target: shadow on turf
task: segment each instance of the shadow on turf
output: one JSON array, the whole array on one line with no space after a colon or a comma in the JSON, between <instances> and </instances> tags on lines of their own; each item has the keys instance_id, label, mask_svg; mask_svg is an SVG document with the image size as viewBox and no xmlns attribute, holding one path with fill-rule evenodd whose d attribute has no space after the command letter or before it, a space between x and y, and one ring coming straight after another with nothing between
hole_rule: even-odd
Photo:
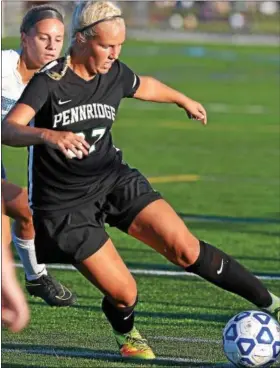
<instances>
[{"instance_id":1,"label":"shadow on turf","mask_svg":"<svg viewBox=\"0 0 280 368\"><path fill-rule=\"evenodd\" d=\"M206 308L209 310L214 310L229 311L234 313L237 312L236 306L229 307L213 305L213 306L208 304L205 307L205 300L202 300L201 303L193 304L189 302L180 303L170 302L166 302L163 300L158 301L156 300L148 301L150 300L145 300L141 299L139 303L145 303L145 305L149 305L150 304L155 305L159 305L162 311L162 306L177 308L182 308L182 307L186 308L187 311L189 307L190 308ZM100 305L100 312L101 310L101 303L102 297L97 298L93 298L90 296L86 295L82 295L78 295L79 300L85 299L86 300L91 300L94 302L98 301ZM40 304L39 302L35 304ZM46 303L41 303L42 305ZM138 310L135 312L138 313Z\"/></svg>"},{"instance_id":2,"label":"shadow on turf","mask_svg":"<svg viewBox=\"0 0 280 368\"><path fill-rule=\"evenodd\" d=\"M178 267L174 267L173 265L169 264L166 265L154 263L148 263L130 262L126 262L126 265L131 268L136 268L140 269L142 268L149 269L154 270L152 269L160 270L165 271L163 270L170 271L182 271L182 269ZM245 259L251 261L266 261L279 262L280 258L270 257L266 257L258 256L260 257L252 256L236 255L233 257L243 260ZM126 250L133 254L133 252L137 253L137 255L139 254L139 250L138 249L132 250L128 248ZM278 237L279 237L280 233L278 233L274 235ZM147 251L151 252L151 250L147 248ZM161 275L162 278L165 275ZM146 275L141 275L144 276Z\"/></svg>"},{"instance_id":3,"label":"shadow on turf","mask_svg":"<svg viewBox=\"0 0 280 368\"><path fill-rule=\"evenodd\" d=\"M157 270L168 271L183 271L182 269L178 267L174 267L174 266L170 264L164 265L165 264L149 263L129 262L131 261L125 263L130 268ZM262 261L271 261L275 262L280 261L280 258L274 257L251 256L238 255L234 255L235 258L241 260ZM160 275L160 277L171 277L173 276L165 275ZM151 275L147 275L143 274L141 276L146 276L151 277ZM201 281L200 279L196 279L196 281ZM138 251L135 251L137 255L138 255ZM158 275L154 275L155 278ZM178 279L177 275L175 279ZM279 235L277 236L280 236L280 232Z\"/></svg>"},{"instance_id":4,"label":"shadow on turf","mask_svg":"<svg viewBox=\"0 0 280 368\"><path fill-rule=\"evenodd\" d=\"M188 358L184 358L186 361L177 361L161 355L158 359L152 360L142 360L140 359L134 360L127 358L123 358L114 351L85 349L81 348L68 348L49 345L38 345L18 344L4 343L2 345L2 349L9 349L9 351L15 350L15 352L22 352L26 354L38 354L47 356L79 358L84 359L90 359L107 362L123 362L127 367L138 366L140 364L158 366L184 367L193 368L228 368L232 367L231 365L222 363L202 362L187 362ZM15 367L22 367L29 368L26 365L14 364L7 364L6 368ZM39 368L36 364L36 368Z\"/></svg>"},{"instance_id":5,"label":"shadow on turf","mask_svg":"<svg viewBox=\"0 0 280 368\"><path fill-rule=\"evenodd\" d=\"M188 319L200 321L213 322L221 322L225 323L231 318L232 314L218 314L196 313L192 313L170 312L163 312L161 311L155 312L137 311L137 316L142 317L149 317L154 319L158 318L163 320L165 318L173 320L184 320ZM89 311L102 312L100 307L75 304L75 305L71 306L72 309L91 310ZM47 305L42 302L39 302L31 300L28 304L35 305Z\"/></svg>"}]
</instances>

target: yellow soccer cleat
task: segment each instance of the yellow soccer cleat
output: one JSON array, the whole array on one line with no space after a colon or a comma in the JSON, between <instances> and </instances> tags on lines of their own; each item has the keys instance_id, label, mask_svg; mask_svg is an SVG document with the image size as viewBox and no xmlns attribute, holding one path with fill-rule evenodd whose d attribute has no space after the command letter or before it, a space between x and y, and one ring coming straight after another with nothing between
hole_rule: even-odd
<instances>
[{"instance_id":1,"label":"yellow soccer cleat","mask_svg":"<svg viewBox=\"0 0 280 368\"><path fill-rule=\"evenodd\" d=\"M113 332L120 350L121 357L125 357L139 359L155 359L155 356L152 350L149 346L146 339L143 339L137 329L135 327L128 333L122 334L113 330Z\"/></svg>"}]
</instances>

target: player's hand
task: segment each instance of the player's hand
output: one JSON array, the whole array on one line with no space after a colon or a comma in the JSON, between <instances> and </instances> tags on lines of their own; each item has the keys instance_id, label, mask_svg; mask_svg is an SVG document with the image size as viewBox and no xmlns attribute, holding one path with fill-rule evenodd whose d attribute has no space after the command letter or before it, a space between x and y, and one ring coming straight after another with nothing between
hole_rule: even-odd
<instances>
[{"instance_id":1,"label":"player's hand","mask_svg":"<svg viewBox=\"0 0 280 368\"><path fill-rule=\"evenodd\" d=\"M207 123L207 114L205 109L200 103L189 98L187 98L183 104L177 105L182 108L186 111L186 112L189 118L192 119L201 121L203 125L206 125Z\"/></svg>"},{"instance_id":2,"label":"player's hand","mask_svg":"<svg viewBox=\"0 0 280 368\"><path fill-rule=\"evenodd\" d=\"M85 141L84 136L79 135L72 132L64 131L57 131L45 129L42 137L45 143L46 144L53 148L59 149L66 157L70 159L74 157L81 159L85 156L87 156L89 151L90 145Z\"/></svg>"}]
</instances>

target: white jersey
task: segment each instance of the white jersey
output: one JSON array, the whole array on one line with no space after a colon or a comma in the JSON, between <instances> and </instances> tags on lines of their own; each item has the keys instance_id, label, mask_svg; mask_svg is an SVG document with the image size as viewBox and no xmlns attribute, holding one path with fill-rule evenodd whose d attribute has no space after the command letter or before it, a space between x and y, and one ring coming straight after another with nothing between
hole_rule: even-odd
<instances>
[{"instance_id":1,"label":"white jersey","mask_svg":"<svg viewBox=\"0 0 280 368\"><path fill-rule=\"evenodd\" d=\"M12 50L2 50L2 79L1 108L1 120L2 120L18 100L27 84L23 84L21 76L18 71L17 68L20 55L18 51Z\"/></svg>"}]
</instances>

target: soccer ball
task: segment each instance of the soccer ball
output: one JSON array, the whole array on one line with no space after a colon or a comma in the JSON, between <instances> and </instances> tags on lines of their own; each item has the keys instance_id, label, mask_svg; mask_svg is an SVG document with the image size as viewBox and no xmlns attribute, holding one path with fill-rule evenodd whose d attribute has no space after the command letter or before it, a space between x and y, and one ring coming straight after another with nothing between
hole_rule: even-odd
<instances>
[{"instance_id":1,"label":"soccer ball","mask_svg":"<svg viewBox=\"0 0 280 368\"><path fill-rule=\"evenodd\" d=\"M244 311L233 317L226 325L223 332L223 348L226 356L236 367L270 367L276 360L280 353L280 325L269 315L261 311Z\"/></svg>"}]
</instances>

